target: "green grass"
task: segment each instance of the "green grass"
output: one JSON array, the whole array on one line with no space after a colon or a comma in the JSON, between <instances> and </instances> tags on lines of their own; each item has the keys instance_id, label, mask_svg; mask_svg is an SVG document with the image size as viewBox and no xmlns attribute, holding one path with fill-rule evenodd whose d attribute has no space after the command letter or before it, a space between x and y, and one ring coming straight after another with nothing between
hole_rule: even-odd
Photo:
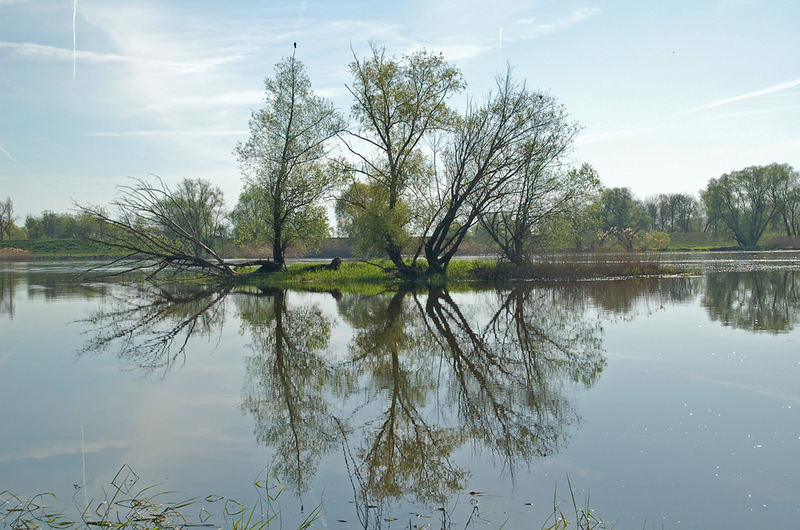
<instances>
[{"instance_id":1,"label":"green grass","mask_svg":"<svg viewBox=\"0 0 800 530\"><path fill-rule=\"evenodd\" d=\"M290 289L367 294L375 294L404 286L425 287L446 286L454 291L463 288L474 289L482 284L487 286L501 282L523 280L578 280L585 279L652 276L694 272L687 270L670 269L655 261L646 261L631 255L624 254L572 255L560 254L554 260L538 262L528 267L521 268L507 262L495 260L455 260L450 263L446 273L428 277L424 273L424 260L419 265L420 274L411 278L402 278L393 270L391 262L384 260L369 262L344 262L339 270L307 270L308 264L292 264L282 271L263 275L241 276L220 281L265 288Z\"/></svg>"},{"instance_id":2,"label":"green grass","mask_svg":"<svg viewBox=\"0 0 800 530\"><path fill-rule=\"evenodd\" d=\"M101 244L83 239L35 239L33 240L0 240L0 248L15 248L29 252L36 258L54 259L59 258L93 258L114 256L121 254Z\"/></svg>"}]
</instances>

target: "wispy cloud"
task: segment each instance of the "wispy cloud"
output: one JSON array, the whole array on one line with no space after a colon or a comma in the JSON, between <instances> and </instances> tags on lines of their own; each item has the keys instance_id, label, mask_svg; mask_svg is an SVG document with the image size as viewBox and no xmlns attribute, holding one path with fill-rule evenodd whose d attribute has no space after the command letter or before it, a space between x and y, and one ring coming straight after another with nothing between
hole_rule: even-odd
<instances>
[{"instance_id":1,"label":"wispy cloud","mask_svg":"<svg viewBox=\"0 0 800 530\"><path fill-rule=\"evenodd\" d=\"M495 46L471 43L463 42L465 43L447 44L440 45L432 44L418 44L406 49L403 53L412 53L419 50L426 49L435 52L441 52L448 61L462 61L471 59L493 50Z\"/></svg>"},{"instance_id":2,"label":"wispy cloud","mask_svg":"<svg viewBox=\"0 0 800 530\"><path fill-rule=\"evenodd\" d=\"M536 19L532 18L527 18L519 19L517 23L524 26L530 26L530 30L521 37L525 39L535 38L551 34L557 31L569 28L599 13L601 9L594 7L573 8L569 15L551 22L537 23Z\"/></svg>"},{"instance_id":3,"label":"wispy cloud","mask_svg":"<svg viewBox=\"0 0 800 530\"><path fill-rule=\"evenodd\" d=\"M91 63L113 63L125 65L133 65L154 66L177 73L202 73L210 71L222 64L239 61L241 57L233 56L211 58L197 62L174 61L109 53L101 53L83 50L74 50L47 45L25 42L14 42L0 41L0 48L8 49L22 57L37 57L54 60L72 61L74 57Z\"/></svg>"},{"instance_id":4,"label":"wispy cloud","mask_svg":"<svg viewBox=\"0 0 800 530\"><path fill-rule=\"evenodd\" d=\"M239 136L246 135L250 132L246 130L212 130L201 129L197 130L147 130L125 131L118 131L96 132L87 134L87 136L94 137L166 137L189 136L196 136L201 137L206 136L210 137L219 136Z\"/></svg>"},{"instance_id":5,"label":"wispy cloud","mask_svg":"<svg viewBox=\"0 0 800 530\"><path fill-rule=\"evenodd\" d=\"M614 139L641 135L654 131L655 129L651 127L640 127L638 128L631 128L605 132L585 135L580 135L576 140L576 145L586 145Z\"/></svg>"},{"instance_id":6,"label":"wispy cloud","mask_svg":"<svg viewBox=\"0 0 800 530\"><path fill-rule=\"evenodd\" d=\"M703 111L741 101L771 94L795 87L800 85L800 78L798 78L793 80L780 83L758 90L732 97L721 99L692 109L691 112Z\"/></svg>"}]
</instances>

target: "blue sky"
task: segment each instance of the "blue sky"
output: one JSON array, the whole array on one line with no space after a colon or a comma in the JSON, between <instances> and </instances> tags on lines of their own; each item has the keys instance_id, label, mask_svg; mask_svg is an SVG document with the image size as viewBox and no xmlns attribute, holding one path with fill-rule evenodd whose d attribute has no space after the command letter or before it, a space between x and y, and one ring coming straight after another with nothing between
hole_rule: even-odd
<instances>
[{"instance_id":1,"label":"blue sky","mask_svg":"<svg viewBox=\"0 0 800 530\"><path fill-rule=\"evenodd\" d=\"M800 168L800 2L744 0L645 2L640 1L438 2L296 1L254 2L103 1L75 0L0 0L0 198L12 197L19 217L47 209L67 211L73 202L107 204L127 178L157 174L172 184L185 177L203 177L220 185L231 205L241 189L241 176L231 149L247 136L250 111L262 107L263 79L297 41L297 56L306 63L314 87L347 114L351 103L345 88L352 53L364 54L371 39L396 55L423 47L440 52L463 71L470 95L480 97L492 87L494 76L510 62L518 77L558 98L583 128L571 157L593 164L606 186L629 186L639 198L661 192L698 192L710 178L748 165L784 162Z\"/></svg>"}]
</instances>

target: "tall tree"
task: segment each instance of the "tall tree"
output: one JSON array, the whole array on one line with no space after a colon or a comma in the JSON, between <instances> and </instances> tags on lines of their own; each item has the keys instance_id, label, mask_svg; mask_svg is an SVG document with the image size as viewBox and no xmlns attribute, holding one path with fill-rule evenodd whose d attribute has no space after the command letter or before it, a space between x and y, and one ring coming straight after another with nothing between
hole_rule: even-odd
<instances>
[{"instance_id":1,"label":"tall tree","mask_svg":"<svg viewBox=\"0 0 800 530\"><path fill-rule=\"evenodd\" d=\"M284 59L275 66L274 77L265 79L266 107L253 113L250 122L250 137L246 142L237 144L235 151L245 178L245 190L234 213L238 232L243 239L268 242L272 248L272 258L276 267L284 266L286 248L292 245L327 233L327 222L320 201L340 183L337 173L322 162L330 150L328 141L344 129L344 121L331 102L313 93L310 80L302 63L293 56Z\"/></svg>"},{"instance_id":2,"label":"tall tree","mask_svg":"<svg viewBox=\"0 0 800 530\"><path fill-rule=\"evenodd\" d=\"M506 75L497 79L497 91L490 95L484 106L469 106L465 115L453 129L449 145L445 150L444 169L437 172L434 191L439 203L425 245L425 253L430 273L443 272L454 255L467 232L477 221L480 214L498 209L504 210L518 198L518 214L524 208L531 214L527 220L517 219L526 224L534 221L533 209L538 205L536 197L522 198L521 193L536 194L532 181L536 179L535 173L555 163L568 147L577 130L575 125L567 121L564 109L551 98L534 92L513 80L509 69ZM497 234L501 226L495 225L496 230L489 234Z\"/></svg>"},{"instance_id":3,"label":"tall tree","mask_svg":"<svg viewBox=\"0 0 800 530\"><path fill-rule=\"evenodd\" d=\"M773 166L753 166L727 173L716 179L711 179L702 194L702 199L705 204L709 218L717 221L728 229L741 248L751 248L756 245L777 212L776 202L772 198L771 190L776 184L776 173Z\"/></svg>"},{"instance_id":4,"label":"tall tree","mask_svg":"<svg viewBox=\"0 0 800 530\"><path fill-rule=\"evenodd\" d=\"M367 183L376 187L377 192L371 195L380 201L369 203L387 214L380 217L392 220L397 226L388 227L381 236L385 252L400 270L408 269L402 258L404 247L398 237L402 237L407 224L413 221L410 215L402 218L395 213L407 203L409 189L426 174L421 163L420 143L425 136L434 131L444 129L452 124L454 115L447 105L449 97L463 88L464 84L460 71L446 62L442 56L420 51L397 59L388 57L383 48L371 45L371 56L361 59L356 56L350 66L354 82L347 87L354 99L352 114L357 123L357 128L351 132L346 142L347 148L361 161L353 171L366 179ZM356 215L369 213L353 203L350 210Z\"/></svg>"}]
</instances>

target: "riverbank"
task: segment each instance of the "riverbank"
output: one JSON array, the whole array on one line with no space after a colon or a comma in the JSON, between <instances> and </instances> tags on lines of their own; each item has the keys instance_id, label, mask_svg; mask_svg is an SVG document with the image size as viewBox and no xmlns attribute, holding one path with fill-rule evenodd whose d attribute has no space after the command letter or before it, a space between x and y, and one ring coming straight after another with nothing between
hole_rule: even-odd
<instances>
[{"instance_id":1,"label":"riverbank","mask_svg":"<svg viewBox=\"0 0 800 530\"><path fill-rule=\"evenodd\" d=\"M331 270L311 264L290 264L282 271L266 274L245 274L221 281L247 284L263 288L316 290L349 292L354 291L384 290L388 287L405 285L458 287L460 285L493 284L522 281L574 281L594 279L649 277L696 273L694 268L661 263L655 260L642 260L632 256L610 254L593 256L591 260L574 261L568 260L541 262L522 267L494 259L461 259L452 261L444 275L429 276L424 274L424 260L420 265L420 275L413 277L401 277L387 260L343 262L337 270Z\"/></svg>"}]
</instances>

